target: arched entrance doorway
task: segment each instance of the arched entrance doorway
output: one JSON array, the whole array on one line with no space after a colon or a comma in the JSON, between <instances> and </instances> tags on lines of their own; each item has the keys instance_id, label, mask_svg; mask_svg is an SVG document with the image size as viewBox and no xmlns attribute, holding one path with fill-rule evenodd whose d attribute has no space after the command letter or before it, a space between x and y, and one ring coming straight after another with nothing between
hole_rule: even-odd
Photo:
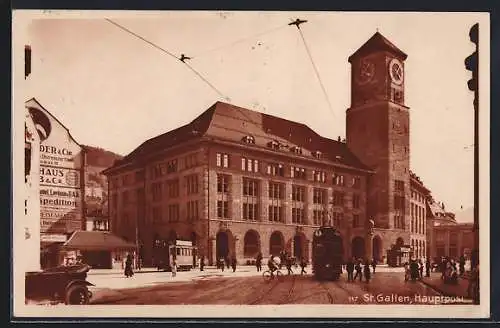
<instances>
[{"instance_id":1,"label":"arched entrance doorway","mask_svg":"<svg viewBox=\"0 0 500 328\"><path fill-rule=\"evenodd\" d=\"M271 234L270 239L270 248L269 252L273 255L278 256L280 253L284 248L284 239L282 233L279 231L275 231Z\"/></svg>"},{"instance_id":2,"label":"arched entrance doorway","mask_svg":"<svg viewBox=\"0 0 500 328\"><path fill-rule=\"evenodd\" d=\"M254 230L250 230L245 233L244 240L244 247L243 254L244 252L244 257L251 257L253 258L257 256L257 255L260 251L260 238L258 232Z\"/></svg>"},{"instance_id":3,"label":"arched entrance doorway","mask_svg":"<svg viewBox=\"0 0 500 328\"><path fill-rule=\"evenodd\" d=\"M300 233L301 234L296 234L293 238L293 256L297 259L302 259L303 257L307 257L306 251L305 248L305 241L306 239L304 234Z\"/></svg>"},{"instance_id":4,"label":"arched entrance doorway","mask_svg":"<svg viewBox=\"0 0 500 328\"><path fill-rule=\"evenodd\" d=\"M372 251L373 249L373 254L372 254L374 261L375 259L378 263L379 262L382 260L382 241L380 237L378 235L373 238L373 242L372 244L373 246Z\"/></svg>"},{"instance_id":5,"label":"arched entrance doorway","mask_svg":"<svg viewBox=\"0 0 500 328\"><path fill-rule=\"evenodd\" d=\"M229 235L227 231L221 231L217 234L216 239L216 259L225 258L229 257Z\"/></svg>"},{"instance_id":6,"label":"arched entrance doorway","mask_svg":"<svg viewBox=\"0 0 500 328\"><path fill-rule=\"evenodd\" d=\"M356 259L363 258L364 258L365 252L365 245L364 240L363 238L358 236L358 237L353 238L352 243L352 256L356 258Z\"/></svg>"}]
</instances>

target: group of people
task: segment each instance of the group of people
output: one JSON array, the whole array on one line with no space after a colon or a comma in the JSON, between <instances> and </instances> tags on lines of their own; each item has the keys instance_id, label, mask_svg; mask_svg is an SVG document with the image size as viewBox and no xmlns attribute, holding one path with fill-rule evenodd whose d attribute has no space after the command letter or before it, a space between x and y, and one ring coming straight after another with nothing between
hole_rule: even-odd
<instances>
[{"instance_id":1,"label":"group of people","mask_svg":"<svg viewBox=\"0 0 500 328\"><path fill-rule=\"evenodd\" d=\"M286 265L288 275L294 274L293 273L292 267L297 267L300 263L301 270L300 275L307 274L305 269L307 266L307 260L303 258L297 263L294 257L290 256L287 252L282 251L278 256L271 254L268 260L267 264L268 268L272 276L276 270L282 269L283 265ZM256 263L255 261L256 267L258 272L262 271L262 266L263 256L260 251L256 257Z\"/></svg>"},{"instance_id":2,"label":"group of people","mask_svg":"<svg viewBox=\"0 0 500 328\"><path fill-rule=\"evenodd\" d=\"M405 274L405 281L409 281L410 279L413 281L419 280L423 278L424 276L423 271L424 273L424 261L421 259L416 259L412 258L409 262L405 262L404 264ZM425 265L426 277L429 277L432 269L431 264L429 260L425 260Z\"/></svg>"},{"instance_id":3,"label":"group of people","mask_svg":"<svg viewBox=\"0 0 500 328\"><path fill-rule=\"evenodd\" d=\"M465 257L461 256L457 262L454 258L444 257L441 260L439 264L439 270L441 273L441 278L445 283L449 284L453 284L457 283L459 276L463 276L465 272ZM458 263L458 268L456 267Z\"/></svg>"},{"instance_id":4,"label":"group of people","mask_svg":"<svg viewBox=\"0 0 500 328\"><path fill-rule=\"evenodd\" d=\"M234 273L236 271L237 261L236 257L234 254L230 259L228 256L219 258L216 264L217 265L217 269L221 269L222 273L224 270L226 266L228 270L231 267Z\"/></svg>"},{"instance_id":5,"label":"group of people","mask_svg":"<svg viewBox=\"0 0 500 328\"><path fill-rule=\"evenodd\" d=\"M375 272L377 264L375 260L370 261L368 260L363 261L362 259L355 259L354 257L346 262L344 266L347 273L347 282L354 282L359 276L359 281L362 282L364 276L366 282L369 282L371 278L371 272L370 268L371 266L374 274ZM354 275L354 271L356 272Z\"/></svg>"}]
</instances>

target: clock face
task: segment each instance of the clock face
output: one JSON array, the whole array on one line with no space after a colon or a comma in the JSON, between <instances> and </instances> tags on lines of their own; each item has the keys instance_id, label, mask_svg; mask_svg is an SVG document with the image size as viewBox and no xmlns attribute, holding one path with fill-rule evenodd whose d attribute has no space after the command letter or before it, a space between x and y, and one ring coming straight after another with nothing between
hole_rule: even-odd
<instances>
[{"instance_id":1,"label":"clock face","mask_svg":"<svg viewBox=\"0 0 500 328\"><path fill-rule=\"evenodd\" d=\"M362 59L360 63L358 70L355 77L356 77L356 82L359 84L365 84L371 81L373 78L375 74L375 64L369 60L365 59Z\"/></svg>"},{"instance_id":2,"label":"clock face","mask_svg":"<svg viewBox=\"0 0 500 328\"><path fill-rule=\"evenodd\" d=\"M392 59L390 63L389 64L389 72L391 79L395 84L400 85L403 83L404 77L403 65L400 61L396 59Z\"/></svg>"}]
</instances>

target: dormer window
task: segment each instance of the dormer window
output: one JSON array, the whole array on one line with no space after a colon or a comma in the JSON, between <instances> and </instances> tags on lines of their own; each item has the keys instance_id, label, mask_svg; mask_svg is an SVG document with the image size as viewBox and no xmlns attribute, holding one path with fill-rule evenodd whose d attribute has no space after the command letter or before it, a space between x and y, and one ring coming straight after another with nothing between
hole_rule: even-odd
<instances>
[{"instance_id":1,"label":"dormer window","mask_svg":"<svg viewBox=\"0 0 500 328\"><path fill-rule=\"evenodd\" d=\"M249 136L244 136L242 139L243 142L250 144L255 144L255 138L253 136L247 135Z\"/></svg>"},{"instance_id":2,"label":"dormer window","mask_svg":"<svg viewBox=\"0 0 500 328\"><path fill-rule=\"evenodd\" d=\"M320 159L322 158L322 153L319 151L315 151L313 152L312 153L313 157Z\"/></svg>"},{"instance_id":3,"label":"dormer window","mask_svg":"<svg viewBox=\"0 0 500 328\"><path fill-rule=\"evenodd\" d=\"M340 155L336 155L335 158L337 160L342 160L342 156Z\"/></svg>"},{"instance_id":4,"label":"dormer window","mask_svg":"<svg viewBox=\"0 0 500 328\"><path fill-rule=\"evenodd\" d=\"M293 146L295 147L291 147L290 150L290 151L300 155L302 154L302 148L297 146Z\"/></svg>"},{"instance_id":5,"label":"dormer window","mask_svg":"<svg viewBox=\"0 0 500 328\"><path fill-rule=\"evenodd\" d=\"M281 149L280 148L280 143L275 140L268 142L267 146L272 149L277 150Z\"/></svg>"}]
</instances>

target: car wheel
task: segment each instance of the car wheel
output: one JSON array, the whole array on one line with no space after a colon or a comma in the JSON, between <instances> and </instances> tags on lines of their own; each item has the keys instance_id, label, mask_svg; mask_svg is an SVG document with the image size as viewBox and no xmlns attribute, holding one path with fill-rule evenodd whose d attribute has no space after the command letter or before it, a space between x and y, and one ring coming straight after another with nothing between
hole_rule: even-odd
<instances>
[{"instance_id":1,"label":"car wheel","mask_svg":"<svg viewBox=\"0 0 500 328\"><path fill-rule=\"evenodd\" d=\"M67 290L66 295L65 303L69 305L84 305L89 303L89 292L86 286L80 285L75 285L73 286L72 286Z\"/></svg>"}]
</instances>

